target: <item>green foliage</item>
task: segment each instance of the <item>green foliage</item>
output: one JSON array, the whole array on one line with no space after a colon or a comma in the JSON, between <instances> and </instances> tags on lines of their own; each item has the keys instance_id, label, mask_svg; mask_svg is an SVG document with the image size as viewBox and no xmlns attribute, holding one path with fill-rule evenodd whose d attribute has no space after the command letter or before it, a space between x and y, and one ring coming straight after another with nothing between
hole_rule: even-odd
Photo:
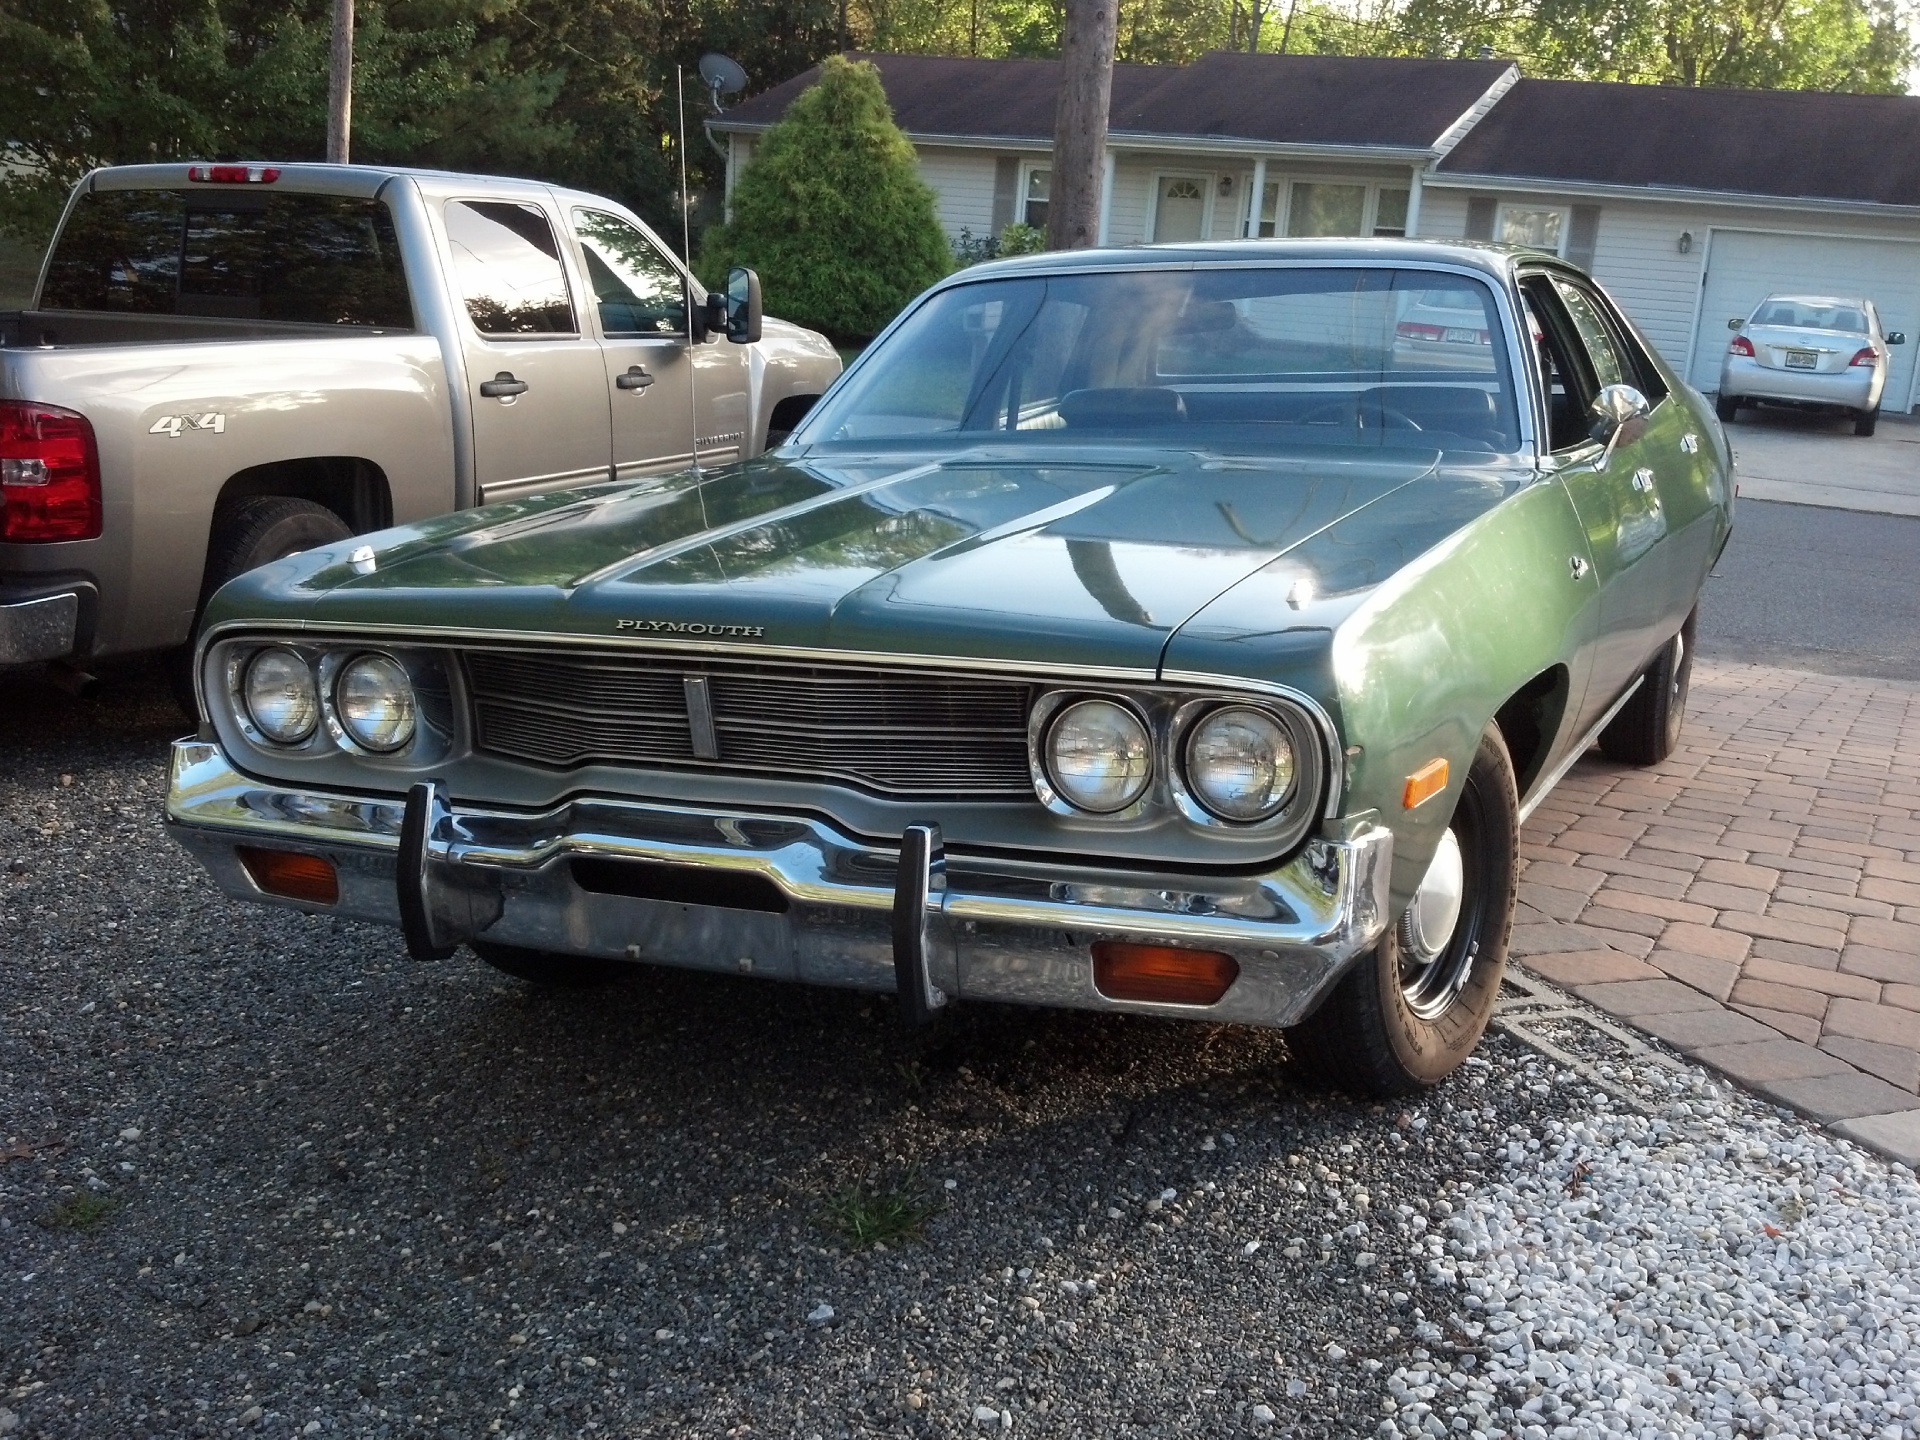
<instances>
[{"instance_id":1,"label":"green foliage","mask_svg":"<svg viewBox=\"0 0 1920 1440\"><path fill-rule=\"evenodd\" d=\"M1004 227L998 238L998 254L1002 256L1016 256L1041 253L1047 248L1045 230L1015 220Z\"/></svg>"},{"instance_id":2,"label":"green foliage","mask_svg":"<svg viewBox=\"0 0 1920 1440\"><path fill-rule=\"evenodd\" d=\"M81 1190L66 1196L51 1206L41 1218L41 1223L48 1228L79 1230L89 1229L99 1224L120 1208L122 1203L118 1198Z\"/></svg>"},{"instance_id":3,"label":"green foliage","mask_svg":"<svg viewBox=\"0 0 1920 1440\"><path fill-rule=\"evenodd\" d=\"M797 98L782 121L766 132L735 184L732 222L708 231L700 268L715 283L735 263L759 270L768 311L841 338L872 336L914 295L950 270L953 257L936 215L934 194L917 173L914 151L892 118L878 72L871 64L832 57L823 65L820 80Z\"/></svg>"},{"instance_id":4,"label":"green foliage","mask_svg":"<svg viewBox=\"0 0 1920 1440\"><path fill-rule=\"evenodd\" d=\"M900 1189L884 1189L863 1183L850 1186L827 1199L821 1221L851 1248L859 1249L878 1244L896 1244L921 1235L928 1220L938 1213L939 1205L926 1199L915 1177L909 1177L908 1183Z\"/></svg>"}]
</instances>

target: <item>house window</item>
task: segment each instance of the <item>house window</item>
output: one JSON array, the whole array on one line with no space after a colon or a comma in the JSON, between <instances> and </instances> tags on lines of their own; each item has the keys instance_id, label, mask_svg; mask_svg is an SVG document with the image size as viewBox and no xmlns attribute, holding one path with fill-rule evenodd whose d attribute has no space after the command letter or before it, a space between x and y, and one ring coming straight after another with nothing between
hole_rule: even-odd
<instances>
[{"instance_id":1,"label":"house window","mask_svg":"<svg viewBox=\"0 0 1920 1440\"><path fill-rule=\"evenodd\" d=\"M1050 184L1050 168L1031 168L1026 171L1021 218L1023 223L1034 228L1044 230L1048 223Z\"/></svg>"},{"instance_id":2,"label":"house window","mask_svg":"<svg viewBox=\"0 0 1920 1440\"><path fill-rule=\"evenodd\" d=\"M1408 189L1381 188L1377 193L1374 223L1370 232L1377 237L1403 237L1406 232L1410 193Z\"/></svg>"},{"instance_id":3,"label":"house window","mask_svg":"<svg viewBox=\"0 0 1920 1440\"><path fill-rule=\"evenodd\" d=\"M1153 226L1153 242L1158 243L1200 240L1207 237L1212 183L1211 177L1188 175L1161 175L1156 179L1156 199Z\"/></svg>"},{"instance_id":4,"label":"house window","mask_svg":"<svg viewBox=\"0 0 1920 1440\"><path fill-rule=\"evenodd\" d=\"M1362 184L1332 184L1320 182L1293 182L1290 193L1287 232L1289 236L1357 236L1365 233L1364 222L1368 187Z\"/></svg>"},{"instance_id":5,"label":"house window","mask_svg":"<svg viewBox=\"0 0 1920 1440\"><path fill-rule=\"evenodd\" d=\"M1525 245L1555 253L1561 253L1568 228L1568 213L1564 208L1501 206L1494 236L1503 243Z\"/></svg>"},{"instance_id":6,"label":"house window","mask_svg":"<svg viewBox=\"0 0 1920 1440\"><path fill-rule=\"evenodd\" d=\"M1280 182L1266 182L1260 201L1260 210L1253 234L1263 238L1273 238L1278 232L1277 223L1282 186Z\"/></svg>"}]
</instances>

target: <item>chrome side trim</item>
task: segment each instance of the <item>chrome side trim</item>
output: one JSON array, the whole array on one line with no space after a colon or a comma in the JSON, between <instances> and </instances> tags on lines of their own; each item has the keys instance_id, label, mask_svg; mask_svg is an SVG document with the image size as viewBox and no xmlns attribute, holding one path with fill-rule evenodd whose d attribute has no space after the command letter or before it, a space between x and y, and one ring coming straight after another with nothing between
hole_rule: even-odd
<instances>
[{"instance_id":1,"label":"chrome side trim","mask_svg":"<svg viewBox=\"0 0 1920 1440\"><path fill-rule=\"evenodd\" d=\"M1638 691L1645 680L1644 672L1625 691L1586 734L1571 748L1553 770L1539 780L1518 813L1519 824L1523 825L1580 758L1596 743L1599 735Z\"/></svg>"}]
</instances>

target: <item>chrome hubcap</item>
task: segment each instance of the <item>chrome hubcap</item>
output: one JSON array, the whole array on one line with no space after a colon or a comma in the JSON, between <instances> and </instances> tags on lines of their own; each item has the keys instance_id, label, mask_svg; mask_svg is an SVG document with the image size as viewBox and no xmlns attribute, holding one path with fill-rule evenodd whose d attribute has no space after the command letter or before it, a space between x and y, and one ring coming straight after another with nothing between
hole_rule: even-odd
<instances>
[{"instance_id":1,"label":"chrome hubcap","mask_svg":"<svg viewBox=\"0 0 1920 1440\"><path fill-rule=\"evenodd\" d=\"M1402 991L1410 1008L1423 1019L1433 1019L1448 1008L1469 979L1477 946L1452 946L1464 905L1465 877L1461 845L1452 828L1444 832L1428 871L1398 927Z\"/></svg>"}]
</instances>

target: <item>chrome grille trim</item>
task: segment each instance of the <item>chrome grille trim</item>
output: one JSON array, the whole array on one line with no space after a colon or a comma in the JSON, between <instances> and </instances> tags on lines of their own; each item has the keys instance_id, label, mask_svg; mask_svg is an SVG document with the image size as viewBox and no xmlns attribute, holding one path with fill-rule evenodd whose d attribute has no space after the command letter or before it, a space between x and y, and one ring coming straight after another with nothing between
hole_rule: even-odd
<instances>
[{"instance_id":1,"label":"chrome grille trim","mask_svg":"<svg viewBox=\"0 0 1920 1440\"><path fill-rule=\"evenodd\" d=\"M462 650L476 750L560 770L593 763L753 774L786 779L828 781L902 798L1032 799L1025 730L1034 687L1029 682L960 674L611 651L535 652L473 648ZM704 681L719 758L697 756L688 708L689 679Z\"/></svg>"}]
</instances>

